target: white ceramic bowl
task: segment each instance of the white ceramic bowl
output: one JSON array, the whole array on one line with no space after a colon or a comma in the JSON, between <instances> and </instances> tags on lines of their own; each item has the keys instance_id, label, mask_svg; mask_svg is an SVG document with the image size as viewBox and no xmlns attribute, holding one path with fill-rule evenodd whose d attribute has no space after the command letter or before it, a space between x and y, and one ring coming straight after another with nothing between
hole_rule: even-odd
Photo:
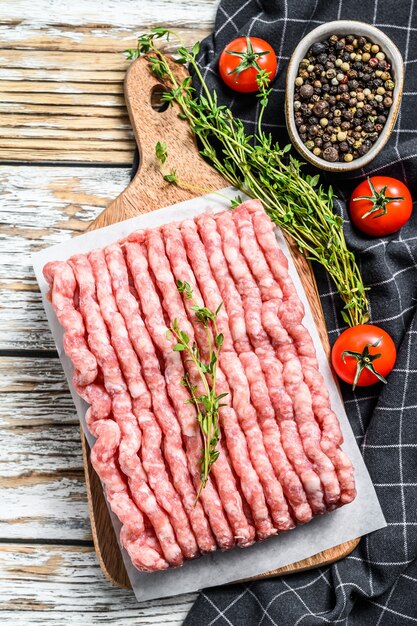
<instances>
[{"instance_id":1,"label":"white ceramic bowl","mask_svg":"<svg viewBox=\"0 0 417 626\"><path fill-rule=\"evenodd\" d=\"M287 71L286 84L286 103L285 108L287 128L292 142L303 158L319 168L336 172L351 171L363 167L372 161L388 140L395 124L401 101L404 78L404 67L401 53L391 39L380 30L372 25L358 21L339 20L321 25L312 31L300 41L291 57ZM293 103L294 97L295 80L298 74L299 64L313 43L325 40L333 34L340 35L352 34L365 37L373 43L377 44L386 55L387 60L391 65L391 72L395 85L393 96L393 103L390 109L388 117L383 129L378 139L367 154L350 162L329 162L315 155L305 147L299 136L295 123Z\"/></svg>"}]
</instances>

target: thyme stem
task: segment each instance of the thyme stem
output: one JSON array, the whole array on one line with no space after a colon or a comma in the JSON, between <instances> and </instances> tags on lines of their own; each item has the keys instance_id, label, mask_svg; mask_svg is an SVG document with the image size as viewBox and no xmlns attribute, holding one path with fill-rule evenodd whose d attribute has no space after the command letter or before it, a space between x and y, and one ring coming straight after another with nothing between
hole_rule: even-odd
<instances>
[{"instance_id":1,"label":"thyme stem","mask_svg":"<svg viewBox=\"0 0 417 626\"><path fill-rule=\"evenodd\" d=\"M262 120L269 98L269 75L264 71L259 72L257 79L259 88L260 112L255 136L248 135L241 120L235 117L228 107L218 104L216 93L209 90L197 62L200 47L197 42L189 52L180 40L176 62L189 65L201 85L202 92L198 95L189 75L179 82L172 70L167 55L156 46L156 40L175 36L170 30L157 28L139 37L137 49L128 52L132 60L144 54L149 62L151 71L166 85L169 91L163 94L163 99L171 104L177 103L180 110L179 115L187 120L202 145L201 153L228 181L250 197L259 199L271 219L293 238L301 252L310 260L320 263L329 273L344 304L341 314L345 322L350 326L367 322L369 318L366 290L359 269L352 252L348 250L343 231L343 219L334 211L333 204L334 193L331 187L325 188L320 184L318 175L312 176L303 174L300 162L290 154L291 144L281 148L262 128Z\"/></svg>"}]
</instances>

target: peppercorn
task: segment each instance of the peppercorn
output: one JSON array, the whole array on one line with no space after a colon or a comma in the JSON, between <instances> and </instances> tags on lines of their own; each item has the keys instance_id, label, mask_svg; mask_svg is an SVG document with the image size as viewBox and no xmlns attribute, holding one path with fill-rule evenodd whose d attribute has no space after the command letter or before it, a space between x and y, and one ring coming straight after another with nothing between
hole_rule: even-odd
<instances>
[{"instance_id":1,"label":"peppercorn","mask_svg":"<svg viewBox=\"0 0 417 626\"><path fill-rule=\"evenodd\" d=\"M312 85L307 84L303 84L300 88L300 92L299 90L300 95L303 99L307 99L311 97L313 94L314 90L312 86Z\"/></svg>"},{"instance_id":2,"label":"peppercorn","mask_svg":"<svg viewBox=\"0 0 417 626\"><path fill-rule=\"evenodd\" d=\"M369 147L364 141L361 146L358 148L358 152L359 156L363 156L369 151Z\"/></svg>"},{"instance_id":3,"label":"peppercorn","mask_svg":"<svg viewBox=\"0 0 417 626\"><path fill-rule=\"evenodd\" d=\"M326 161L333 162L337 161L338 159L338 150L334 147L327 147L323 152L323 157Z\"/></svg>"},{"instance_id":4,"label":"peppercorn","mask_svg":"<svg viewBox=\"0 0 417 626\"><path fill-rule=\"evenodd\" d=\"M351 162L353 159L353 155L351 153L347 153L346 155L345 153L344 160L346 162Z\"/></svg>"},{"instance_id":5,"label":"peppercorn","mask_svg":"<svg viewBox=\"0 0 417 626\"><path fill-rule=\"evenodd\" d=\"M299 136L308 149L317 155L324 156L326 150L327 160L337 160L349 162L367 151L382 131L393 99L392 93L395 86L389 73L390 66L381 50L364 37L351 34L340 38L336 35L330 36L327 40L313 44L300 64L294 87L294 116Z\"/></svg>"}]
</instances>

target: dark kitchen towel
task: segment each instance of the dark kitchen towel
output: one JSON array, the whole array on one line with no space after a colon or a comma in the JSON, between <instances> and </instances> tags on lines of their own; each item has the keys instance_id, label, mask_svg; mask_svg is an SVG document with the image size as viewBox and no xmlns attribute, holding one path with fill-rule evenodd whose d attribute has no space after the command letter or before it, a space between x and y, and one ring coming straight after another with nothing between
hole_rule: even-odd
<instances>
[{"instance_id":1,"label":"dark kitchen towel","mask_svg":"<svg viewBox=\"0 0 417 626\"><path fill-rule=\"evenodd\" d=\"M399 233L379 239L361 235L352 228L346 210L346 202L353 188L365 176L363 170L342 178L328 175L338 194L336 208L344 215L344 229L349 246L356 254L366 283L370 289L371 320L392 334L398 350L398 360L387 386L379 385L351 392L346 385L343 390L347 413L372 478L388 524L387 528L364 537L355 551L339 563L304 573L256 582L206 590L201 593L185 621L185 626L302 626L340 623L358 626L404 625L417 622L417 246L417 212ZM385 174L402 179L414 193L417 177L417 0L246 0L223 0L218 9L214 34L203 41L200 61L206 81L246 124L249 131L254 131L257 113L256 97L236 95L223 87L217 72L218 57L224 45L237 36L250 34L264 38L272 44L278 57L279 68L266 118L267 126L282 145L288 142L284 117L285 75L289 58L300 39L319 24L338 19L357 19L374 24L390 36L402 52L406 70L405 88L401 110L394 133L380 156L367 167L366 174ZM319 266L315 269L331 343L344 327L339 314L340 303L334 287Z\"/></svg>"}]
</instances>

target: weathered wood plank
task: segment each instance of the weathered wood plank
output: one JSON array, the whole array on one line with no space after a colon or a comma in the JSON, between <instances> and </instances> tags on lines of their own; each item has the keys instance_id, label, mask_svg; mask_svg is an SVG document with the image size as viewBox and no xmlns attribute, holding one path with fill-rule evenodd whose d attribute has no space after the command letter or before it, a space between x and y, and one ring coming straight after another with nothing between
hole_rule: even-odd
<instances>
[{"instance_id":1,"label":"weathered wood plank","mask_svg":"<svg viewBox=\"0 0 417 626\"><path fill-rule=\"evenodd\" d=\"M35 540L91 540L80 440L79 423L59 360L55 359L7 358L3 356L0 360L0 391L2 395L0 406L0 424L2 443L0 454L0 499L2 503L0 518L0 537L25 539L29 542Z\"/></svg>"},{"instance_id":2,"label":"weathered wood plank","mask_svg":"<svg viewBox=\"0 0 417 626\"><path fill-rule=\"evenodd\" d=\"M21 93L28 93L29 88L29 93L60 94L99 94L123 94L123 88L122 84L118 82L98 83L92 83L68 82L60 84L56 84L52 81L30 81L29 85L23 81L4 80L0 82L0 92Z\"/></svg>"},{"instance_id":3,"label":"weathered wood plank","mask_svg":"<svg viewBox=\"0 0 417 626\"><path fill-rule=\"evenodd\" d=\"M127 185L129 181L129 170L117 168L104 169L100 168L15 167L3 166L0 170L0 183L2 208L0 230L0 349L54 349L53 341L46 320L30 262L30 254L44 246L60 242L84 231L88 225Z\"/></svg>"},{"instance_id":4,"label":"weathered wood plank","mask_svg":"<svg viewBox=\"0 0 417 626\"><path fill-rule=\"evenodd\" d=\"M142 603L138 605L132 592L112 587L105 578L98 565L92 548L62 547L45 545L33 546L11 545L0 546L0 613L3 622L15 626L55 624L69 624L77 626L81 623L90 624L111 624L115 626L158 626L165 624L172 626L180 626L194 599L196 594L189 594L177 597Z\"/></svg>"},{"instance_id":5,"label":"weathered wood plank","mask_svg":"<svg viewBox=\"0 0 417 626\"><path fill-rule=\"evenodd\" d=\"M50 541L59 543L64 540L76 543L80 541L92 541L83 471L77 476L66 476L59 478L56 474L40 476L36 475L15 480L0 479L0 496L2 500L2 506L0 520L0 536L10 541L14 539L24 540L29 544L35 541Z\"/></svg>"},{"instance_id":6,"label":"weathered wood plank","mask_svg":"<svg viewBox=\"0 0 417 626\"><path fill-rule=\"evenodd\" d=\"M17 357L12 356L8 357L0 357L0 393L5 394L15 393L24 394L32 394L29 399L28 400L29 406L35 403L35 397L33 394L45 393L51 393L56 394L69 393L67 383L60 362L58 358L47 358ZM0 411L5 410L0 402ZM51 396L51 410L53 399Z\"/></svg>"},{"instance_id":7,"label":"weathered wood plank","mask_svg":"<svg viewBox=\"0 0 417 626\"><path fill-rule=\"evenodd\" d=\"M130 0L123 0L117 4L117 12L112 2L102 3L99 10L93 0L86 0L81 7L69 6L64 2L55 3L52 8L49 0L41 0L34 12L30 0L22 0L6 7L0 2L0 114L3 119L0 123L0 159L6 161L77 162L130 164L132 158L133 144L131 132L124 128L121 134L111 132L105 136L94 133L87 145L82 136L69 132L56 135L45 133L45 119L65 132L73 127L72 117L81 125L90 119L94 128L100 129L100 120L111 121L110 132L120 127L119 117L126 118L122 84L128 64L123 51L128 47L134 46L138 34L159 22L162 15L164 25L179 31L188 45L204 37L213 24L216 0L194 2L191 11L189 1L142 0L140 5ZM33 132L10 134L1 130L5 126L12 125L16 116L28 119Z\"/></svg>"},{"instance_id":8,"label":"weathered wood plank","mask_svg":"<svg viewBox=\"0 0 417 626\"><path fill-rule=\"evenodd\" d=\"M49 129L74 130L72 129L93 131L102 130L111 130L128 129L131 133L131 126L127 116L108 117L96 118L78 118L74 116L65 116L55 117L50 115L34 116L14 114L13 116L3 115L0 119L0 127L11 127L21 129L25 127L39 129Z\"/></svg>"},{"instance_id":9,"label":"weathered wood plank","mask_svg":"<svg viewBox=\"0 0 417 626\"><path fill-rule=\"evenodd\" d=\"M68 3L63 0L54 1L53 6L49 0L39 0L34 12L31 0L17 0L11 5L7 3L0 3L0 45L6 47L33 48L53 50L71 49L90 50L123 50L127 45L131 45L138 33L154 25L164 25L178 31L186 38L200 36L212 26L217 0L195 0L192 4L186 0L141 0L140 4L132 0L120 0L116 3L112 2L102 2L99 7L93 0L85 0L78 6L74 3Z\"/></svg>"}]
</instances>

